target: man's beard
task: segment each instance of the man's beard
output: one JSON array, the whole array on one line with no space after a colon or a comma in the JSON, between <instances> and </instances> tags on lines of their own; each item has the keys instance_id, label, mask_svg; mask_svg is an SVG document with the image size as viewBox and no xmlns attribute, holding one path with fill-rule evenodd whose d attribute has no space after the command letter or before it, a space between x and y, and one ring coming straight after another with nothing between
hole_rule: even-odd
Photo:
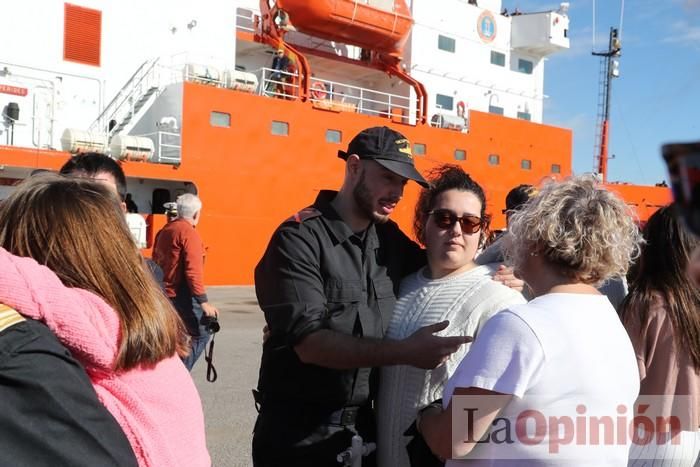
<instances>
[{"instance_id":1,"label":"man's beard","mask_svg":"<svg viewBox=\"0 0 700 467\"><path fill-rule=\"evenodd\" d=\"M375 212L371 194L365 182L365 173L363 169L358 182L353 191L353 198L360 213L373 222L381 224L386 222L389 220L389 216L380 214Z\"/></svg>"}]
</instances>

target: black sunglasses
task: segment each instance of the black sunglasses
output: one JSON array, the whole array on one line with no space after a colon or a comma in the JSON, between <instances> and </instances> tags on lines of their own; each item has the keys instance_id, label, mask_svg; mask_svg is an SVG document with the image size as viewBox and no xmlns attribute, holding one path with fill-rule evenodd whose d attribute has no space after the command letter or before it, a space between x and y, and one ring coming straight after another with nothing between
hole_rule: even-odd
<instances>
[{"instance_id":1,"label":"black sunglasses","mask_svg":"<svg viewBox=\"0 0 700 467\"><path fill-rule=\"evenodd\" d=\"M679 211L689 229L695 234L700 236L700 142L693 143L681 143L667 144L662 147L662 153L667 165L673 194Z\"/></svg>"},{"instance_id":2,"label":"black sunglasses","mask_svg":"<svg viewBox=\"0 0 700 467\"><path fill-rule=\"evenodd\" d=\"M483 223L480 217L472 215L466 215L459 217L452 211L445 209L438 209L427 212L431 215L435 225L441 229L451 229L459 221L462 233L473 234L479 232Z\"/></svg>"}]
</instances>

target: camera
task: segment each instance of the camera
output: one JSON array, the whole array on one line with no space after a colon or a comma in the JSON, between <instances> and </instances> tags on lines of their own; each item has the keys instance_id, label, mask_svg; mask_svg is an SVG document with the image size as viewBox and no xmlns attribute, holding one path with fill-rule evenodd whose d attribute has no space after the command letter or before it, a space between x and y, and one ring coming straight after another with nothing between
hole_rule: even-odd
<instances>
[{"instance_id":1,"label":"camera","mask_svg":"<svg viewBox=\"0 0 700 467\"><path fill-rule=\"evenodd\" d=\"M213 334L219 332L220 328L220 325L218 321L217 317L207 316L209 315L205 315L200 319L200 323L208 333Z\"/></svg>"}]
</instances>

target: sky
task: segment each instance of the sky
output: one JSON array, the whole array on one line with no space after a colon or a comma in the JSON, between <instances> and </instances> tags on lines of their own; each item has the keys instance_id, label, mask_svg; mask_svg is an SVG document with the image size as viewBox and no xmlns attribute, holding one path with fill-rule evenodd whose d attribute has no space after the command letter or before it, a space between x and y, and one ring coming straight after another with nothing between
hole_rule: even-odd
<instances>
[{"instance_id":1,"label":"sky","mask_svg":"<svg viewBox=\"0 0 700 467\"><path fill-rule=\"evenodd\" d=\"M620 28L621 7L624 2L624 14L622 18L622 55L620 59L620 77L612 81L609 154L615 156L608 164L608 180L650 185L667 180L666 170L660 155L660 146L666 142L700 141L700 0L595 0L595 23L593 19L594 0L570 0L570 49L550 56L545 65L545 90L544 123L573 129L573 169L576 174L592 171L594 163L594 145L597 109L600 58L591 55L595 25L595 50L607 50L610 27ZM560 2L541 0L503 0L503 5L510 11L517 7L524 12L557 10Z\"/></svg>"}]
</instances>

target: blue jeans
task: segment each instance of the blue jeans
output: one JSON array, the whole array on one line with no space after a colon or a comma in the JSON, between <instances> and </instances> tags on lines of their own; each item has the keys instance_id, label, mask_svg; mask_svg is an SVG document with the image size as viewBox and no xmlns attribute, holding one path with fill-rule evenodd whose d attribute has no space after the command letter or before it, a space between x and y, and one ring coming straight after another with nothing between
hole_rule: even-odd
<instances>
[{"instance_id":1,"label":"blue jeans","mask_svg":"<svg viewBox=\"0 0 700 467\"><path fill-rule=\"evenodd\" d=\"M192 369L198 359L204 351L211 336L200 323L203 313L201 306L192 296L188 288L185 286L179 289L175 297L170 299L184 323L187 330L191 338L190 344L191 348L190 353L185 357L181 359L189 371Z\"/></svg>"},{"instance_id":2,"label":"blue jeans","mask_svg":"<svg viewBox=\"0 0 700 467\"><path fill-rule=\"evenodd\" d=\"M182 358L182 360L188 370L191 371L194 365L198 359L205 350L210 338L210 334L204 331L204 335L200 336L191 336L191 349L190 353L186 357Z\"/></svg>"}]
</instances>

